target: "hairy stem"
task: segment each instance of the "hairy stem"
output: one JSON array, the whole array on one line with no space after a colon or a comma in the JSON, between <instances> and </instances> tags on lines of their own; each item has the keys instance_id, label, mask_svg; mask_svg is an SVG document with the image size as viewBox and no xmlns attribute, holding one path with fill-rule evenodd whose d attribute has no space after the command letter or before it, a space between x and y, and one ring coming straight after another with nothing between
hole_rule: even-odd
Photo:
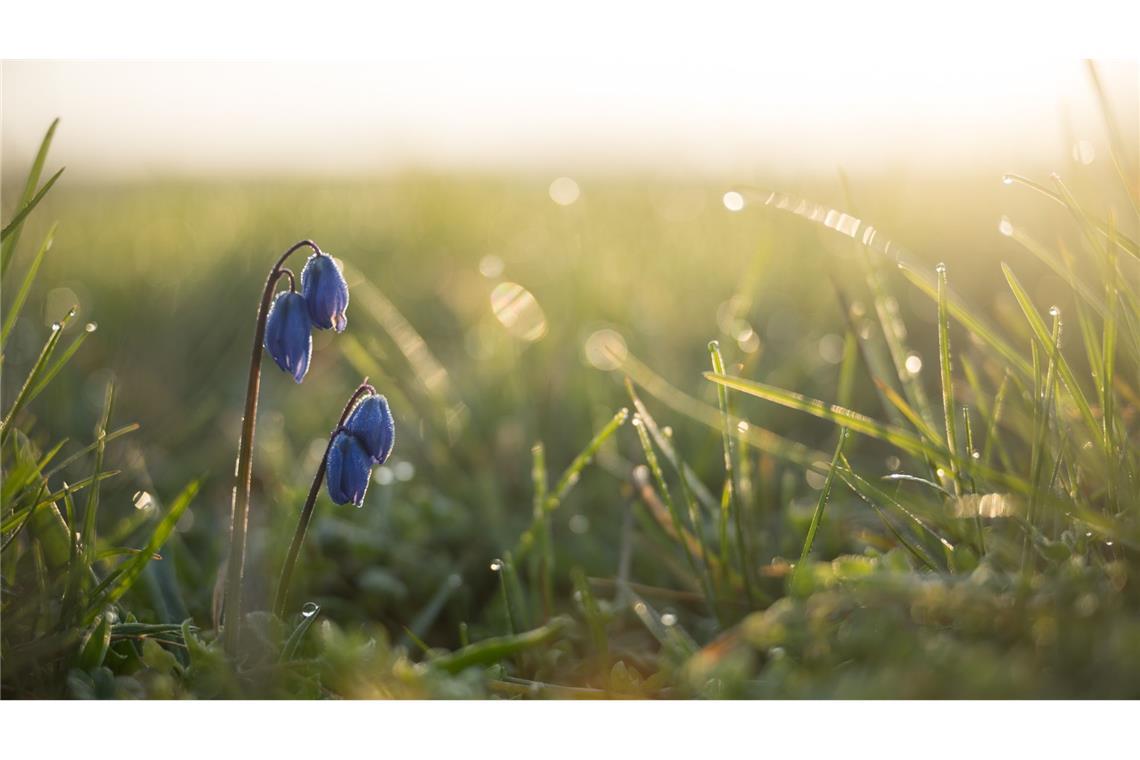
<instances>
[{"instance_id":1,"label":"hairy stem","mask_svg":"<svg viewBox=\"0 0 1140 760\"><path fill-rule=\"evenodd\" d=\"M281 255L267 277L257 315L236 468L231 517L230 545L226 569L223 610L225 651L232 657L236 656L240 638L242 588L252 473L252 455L260 381L260 368L268 312L279 278L288 276L293 288L296 282L292 272L283 268L288 257L300 248L308 247L319 253L319 247L310 240L303 240L292 246Z\"/></svg>"},{"instance_id":2,"label":"hairy stem","mask_svg":"<svg viewBox=\"0 0 1140 760\"><path fill-rule=\"evenodd\" d=\"M329 436L329 440L314 477L308 496L301 512L297 526L282 569L274 605L274 612L279 617L284 617L290 585L297 558L311 519L317 497L325 476L329 452L336 434L341 431L346 420L356 403L362 396L377 393L366 377L348 401L336 425Z\"/></svg>"}]
</instances>

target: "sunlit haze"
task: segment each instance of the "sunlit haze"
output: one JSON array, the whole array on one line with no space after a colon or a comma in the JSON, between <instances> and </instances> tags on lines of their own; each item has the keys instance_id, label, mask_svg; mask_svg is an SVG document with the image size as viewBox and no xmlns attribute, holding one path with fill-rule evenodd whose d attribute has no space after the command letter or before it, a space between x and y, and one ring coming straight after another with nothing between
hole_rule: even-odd
<instances>
[{"instance_id":1,"label":"sunlit haze","mask_svg":"<svg viewBox=\"0 0 1140 760\"><path fill-rule=\"evenodd\" d=\"M881 59L838 63L833 59L748 62L740 57L724 58L711 51L684 59L609 60L535 55L528 58L421 57L370 63L7 62L3 64L3 156L14 168L25 163L52 117L63 117L56 158L81 177L163 174L356 173L424 166L438 168L737 172L760 168L781 171L824 171L904 166L951 167L967 161L1032 162L1065 154L1076 140L1101 138L1084 67L1077 60L919 60L887 67ZM1135 104L1136 68L1110 65L1105 71L1116 97Z\"/></svg>"}]
</instances>

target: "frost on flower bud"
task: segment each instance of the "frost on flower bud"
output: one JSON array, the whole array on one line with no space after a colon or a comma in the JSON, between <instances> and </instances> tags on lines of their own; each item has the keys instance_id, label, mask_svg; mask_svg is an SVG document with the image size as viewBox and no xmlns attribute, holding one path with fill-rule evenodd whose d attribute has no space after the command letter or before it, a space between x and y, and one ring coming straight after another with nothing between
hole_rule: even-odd
<instances>
[{"instance_id":1,"label":"frost on flower bud","mask_svg":"<svg viewBox=\"0 0 1140 760\"><path fill-rule=\"evenodd\" d=\"M355 435L342 431L335 435L326 460L326 479L329 496L336 503L341 505L351 503L362 506L371 474L372 461Z\"/></svg>"},{"instance_id":2,"label":"frost on flower bud","mask_svg":"<svg viewBox=\"0 0 1140 760\"><path fill-rule=\"evenodd\" d=\"M395 437L394 421L386 398L382 395L368 395L355 406L345 422L344 428L361 442L366 452L376 464L383 464L391 453Z\"/></svg>"},{"instance_id":3,"label":"frost on flower bud","mask_svg":"<svg viewBox=\"0 0 1140 760\"><path fill-rule=\"evenodd\" d=\"M311 353L311 325L306 301L300 294L292 292L281 292L274 301L266 321L264 345L280 368L291 374L297 383L301 382L308 370Z\"/></svg>"},{"instance_id":4,"label":"frost on flower bud","mask_svg":"<svg viewBox=\"0 0 1140 760\"><path fill-rule=\"evenodd\" d=\"M308 305L308 312L312 322L317 327L323 329L334 328L338 332L342 332L348 322L345 313L349 300L349 296L347 284L339 268L328 254L313 254L307 261L301 273L301 291Z\"/></svg>"}]
</instances>

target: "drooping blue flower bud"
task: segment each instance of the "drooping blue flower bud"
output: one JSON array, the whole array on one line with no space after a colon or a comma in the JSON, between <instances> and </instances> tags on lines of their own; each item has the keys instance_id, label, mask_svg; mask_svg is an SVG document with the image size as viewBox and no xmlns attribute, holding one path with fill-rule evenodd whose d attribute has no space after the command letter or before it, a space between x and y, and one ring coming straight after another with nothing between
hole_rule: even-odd
<instances>
[{"instance_id":1,"label":"drooping blue flower bud","mask_svg":"<svg viewBox=\"0 0 1140 760\"><path fill-rule=\"evenodd\" d=\"M302 381L308 369L311 355L311 324L306 301L300 294L293 292L282 292L275 299L268 315L265 331L264 345L281 369L291 374L298 384Z\"/></svg>"},{"instance_id":2,"label":"drooping blue flower bud","mask_svg":"<svg viewBox=\"0 0 1140 760\"><path fill-rule=\"evenodd\" d=\"M357 506L362 506L370 478L373 462L358 439L352 434L342 431L336 434L329 450L326 465L326 479L329 496L335 503L343 505L351 502Z\"/></svg>"},{"instance_id":3,"label":"drooping blue flower bud","mask_svg":"<svg viewBox=\"0 0 1140 760\"><path fill-rule=\"evenodd\" d=\"M339 268L331 257L326 254L313 254L307 261L301 273L301 291L308 305L308 311L313 324L320 329L334 328L338 332L343 332L347 323L346 310L349 300L349 296L347 284Z\"/></svg>"},{"instance_id":4,"label":"drooping blue flower bud","mask_svg":"<svg viewBox=\"0 0 1140 760\"><path fill-rule=\"evenodd\" d=\"M383 395L368 395L353 408L343 427L359 440L367 453L376 464L383 464L390 454L394 444L395 436L394 420L391 414L387 400Z\"/></svg>"}]
</instances>

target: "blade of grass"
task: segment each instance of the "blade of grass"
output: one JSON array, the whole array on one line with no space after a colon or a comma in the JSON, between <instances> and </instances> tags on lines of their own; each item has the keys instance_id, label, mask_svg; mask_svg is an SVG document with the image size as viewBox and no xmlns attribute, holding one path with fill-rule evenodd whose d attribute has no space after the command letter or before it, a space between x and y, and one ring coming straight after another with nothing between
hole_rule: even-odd
<instances>
[{"instance_id":1,"label":"blade of grass","mask_svg":"<svg viewBox=\"0 0 1140 760\"><path fill-rule=\"evenodd\" d=\"M63 173L65 169L61 168L51 177L35 195L35 196L24 205L0 232L0 242L6 239L14 233L18 229L24 220L46 195L55 183Z\"/></svg>"},{"instance_id":2,"label":"blade of grass","mask_svg":"<svg viewBox=\"0 0 1140 760\"><path fill-rule=\"evenodd\" d=\"M20 198L17 204L17 208L24 208L34 195L40 180L46 160L54 135L60 120L56 118L52 122L42 139L30 169ZM0 278L6 276L13 255L16 249L21 232L21 228L17 227L9 237L0 243Z\"/></svg>"},{"instance_id":3,"label":"blade of grass","mask_svg":"<svg viewBox=\"0 0 1140 760\"><path fill-rule=\"evenodd\" d=\"M941 392L946 438L946 449L953 454L958 451L955 423L954 404L954 392L953 388L947 295L948 281L945 264L939 264L936 270L938 278L938 333L940 368ZM956 495L960 495L962 491L961 475L957 457L952 455L948 460Z\"/></svg>"},{"instance_id":4,"label":"blade of grass","mask_svg":"<svg viewBox=\"0 0 1140 760\"><path fill-rule=\"evenodd\" d=\"M803 545L799 561L794 572L799 573L806 565L808 556L815 538L816 533L821 522L830 495L835 474L848 434L847 429L841 427L837 445L814 512Z\"/></svg>"},{"instance_id":5,"label":"blade of grass","mask_svg":"<svg viewBox=\"0 0 1140 760\"><path fill-rule=\"evenodd\" d=\"M743 527L742 507L738 495L738 485L735 478L733 462L735 458L728 390L725 385L717 385L718 404L722 419L722 442L725 472L724 488L726 493L723 503L729 507L735 531L740 572L744 586L745 595L751 604L755 603L752 579L752 566L749 549ZM714 340L707 344L713 371L721 375L725 375L725 366L718 342ZM722 509L722 538L726 529L729 516Z\"/></svg>"},{"instance_id":6,"label":"blade of grass","mask_svg":"<svg viewBox=\"0 0 1140 760\"><path fill-rule=\"evenodd\" d=\"M17 292L9 305L0 333L0 353L6 345L9 335L22 309L45 255L51 249L57 225L53 224L49 230L32 260Z\"/></svg>"},{"instance_id":7,"label":"blade of grass","mask_svg":"<svg viewBox=\"0 0 1140 760\"><path fill-rule=\"evenodd\" d=\"M172 503L169 510L158 523L145 545L140 552L124 562L117 573L108 576L91 595L84 621L88 624L102 608L117 601L132 587L154 555L157 554L169 537L175 526L196 495L199 489L199 481L195 480L188 484Z\"/></svg>"}]
</instances>

